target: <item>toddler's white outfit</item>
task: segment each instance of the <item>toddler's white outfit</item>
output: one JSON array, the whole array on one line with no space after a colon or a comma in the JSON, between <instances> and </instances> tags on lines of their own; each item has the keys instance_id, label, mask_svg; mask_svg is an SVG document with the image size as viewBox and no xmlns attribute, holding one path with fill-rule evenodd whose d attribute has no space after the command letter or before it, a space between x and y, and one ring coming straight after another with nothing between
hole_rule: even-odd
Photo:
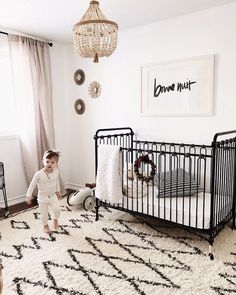
<instances>
[{"instance_id":1,"label":"toddler's white outfit","mask_svg":"<svg viewBox=\"0 0 236 295\"><path fill-rule=\"evenodd\" d=\"M26 198L31 198L36 185L38 186L38 198L39 208L41 215L41 220L43 225L46 225L48 222L48 208L50 205L54 215L54 219L58 219L61 213L59 201L57 195L55 193L60 191L59 180L59 170L54 168L52 173L47 173L42 169L35 173L35 174L30 184L26 194Z\"/></svg>"}]
</instances>

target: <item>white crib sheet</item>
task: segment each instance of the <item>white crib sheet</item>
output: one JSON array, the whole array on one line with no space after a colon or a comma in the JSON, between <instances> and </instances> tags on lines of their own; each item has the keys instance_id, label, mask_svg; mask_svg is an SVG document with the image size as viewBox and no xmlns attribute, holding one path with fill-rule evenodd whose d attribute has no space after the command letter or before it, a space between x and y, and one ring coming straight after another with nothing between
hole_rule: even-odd
<instances>
[{"instance_id":1,"label":"white crib sheet","mask_svg":"<svg viewBox=\"0 0 236 295\"><path fill-rule=\"evenodd\" d=\"M141 198L133 198L123 195L123 202L121 206L126 209L145 214L153 216L176 223L181 224L192 227L202 229L210 229L210 209L211 197L210 193L198 193L198 197L195 195L190 197L186 197L158 198L156 189L153 193L150 191L148 196ZM229 212L224 212L225 216Z\"/></svg>"}]
</instances>

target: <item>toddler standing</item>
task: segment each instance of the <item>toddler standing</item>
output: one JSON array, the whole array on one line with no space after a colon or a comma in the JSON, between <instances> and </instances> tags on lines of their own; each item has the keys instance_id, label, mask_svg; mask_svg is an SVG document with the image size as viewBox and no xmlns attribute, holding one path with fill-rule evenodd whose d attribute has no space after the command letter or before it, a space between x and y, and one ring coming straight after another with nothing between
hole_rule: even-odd
<instances>
[{"instance_id":1,"label":"toddler standing","mask_svg":"<svg viewBox=\"0 0 236 295\"><path fill-rule=\"evenodd\" d=\"M54 217L53 223L56 230L59 226L58 219L61 213L59 201L58 199L61 197L59 182L59 170L57 169L57 165L59 158L59 153L53 150L49 150L44 152L43 159L43 164L44 168L36 172L31 182L27 191L26 198L26 202L31 205L32 199L32 194L37 184L38 188L38 197L37 195L38 200L39 208L41 216L41 220L44 228L44 232L49 233L50 235L51 231L48 224L48 211L49 205L53 211Z\"/></svg>"}]
</instances>

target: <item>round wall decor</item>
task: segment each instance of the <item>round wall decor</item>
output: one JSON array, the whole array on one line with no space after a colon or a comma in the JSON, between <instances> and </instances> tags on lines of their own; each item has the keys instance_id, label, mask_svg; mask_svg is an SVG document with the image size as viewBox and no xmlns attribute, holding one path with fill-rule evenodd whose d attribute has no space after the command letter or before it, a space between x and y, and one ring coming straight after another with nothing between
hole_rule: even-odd
<instances>
[{"instance_id":1,"label":"round wall decor","mask_svg":"<svg viewBox=\"0 0 236 295\"><path fill-rule=\"evenodd\" d=\"M74 76L74 80L77 85L82 85L84 83L85 79L85 74L83 70L79 69L75 71Z\"/></svg>"},{"instance_id":2,"label":"round wall decor","mask_svg":"<svg viewBox=\"0 0 236 295\"><path fill-rule=\"evenodd\" d=\"M100 96L101 92L101 85L98 83L100 82L94 81L90 83L88 89L89 94L92 98L96 98Z\"/></svg>"},{"instance_id":3,"label":"round wall decor","mask_svg":"<svg viewBox=\"0 0 236 295\"><path fill-rule=\"evenodd\" d=\"M74 108L77 114L83 114L85 110L85 104L83 100L81 99L77 99L74 104Z\"/></svg>"}]
</instances>

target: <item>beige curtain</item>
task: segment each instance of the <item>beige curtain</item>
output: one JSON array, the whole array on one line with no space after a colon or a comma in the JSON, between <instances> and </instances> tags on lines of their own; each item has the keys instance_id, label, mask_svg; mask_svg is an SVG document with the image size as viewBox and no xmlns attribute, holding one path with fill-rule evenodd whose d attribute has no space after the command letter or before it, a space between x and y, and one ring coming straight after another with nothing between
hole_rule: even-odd
<instances>
[{"instance_id":1,"label":"beige curtain","mask_svg":"<svg viewBox=\"0 0 236 295\"><path fill-rule=\"evenodd\" d=\"M48 43L21 36L13 35L9 34L8 37L12 62L12 68L15 92L16 103L19 126L18 130L20 138L23 162L27 181L30 182L35 172L42 168L42 157L45 150L55 148L55 138L53 120L52 91L51 70L49 47ZM63 184L61 188L63 195L65 192Z\"/></svg>"}]
</instances>

